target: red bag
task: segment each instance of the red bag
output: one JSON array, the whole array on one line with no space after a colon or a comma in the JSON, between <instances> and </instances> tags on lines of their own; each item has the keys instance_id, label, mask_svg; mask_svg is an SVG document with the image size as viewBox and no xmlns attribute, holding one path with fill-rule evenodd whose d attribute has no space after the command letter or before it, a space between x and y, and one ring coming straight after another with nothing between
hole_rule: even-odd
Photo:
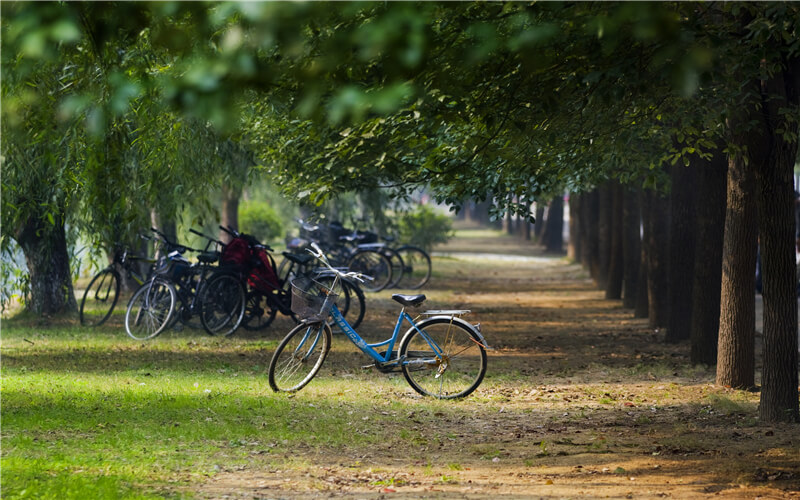
<instances>
[{"instance_id":1,"label":"red bag","mask_svg":"<svg viewBox=\"0 0 800 500\"><path fill-rule=\"evenodd\" d=\"M249 265L250 249L248 243L242 238L237 237L225 246L221 255L221 262L225 264L233 264L243 269Z\"/></svg>"},{"instance_id":2,"label":"red bag","mask_svg":"<svg viewBox=\"0 0 800 500\"><path fill-rule=\"evenodd\" d=\"M279 288L279 282L278 277L275 271L274 262L267 252L262 249L260 249L253 253L259 263L252 269L247 281L251 287L263 292L270 292Z\"/></svg>"}]
</instances>

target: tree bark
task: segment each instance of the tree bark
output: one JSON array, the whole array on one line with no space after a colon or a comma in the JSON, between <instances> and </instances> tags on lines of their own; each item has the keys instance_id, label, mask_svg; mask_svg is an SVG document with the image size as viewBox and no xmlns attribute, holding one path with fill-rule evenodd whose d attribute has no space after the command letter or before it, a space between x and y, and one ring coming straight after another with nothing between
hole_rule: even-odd
<instances>
[{"instance_id":1,"label":"tree bark","mask_svg":"<svg viewBox=\"0 0 800 500\"><path fill-rule=\"evenodd\" d=\"M642 234L639 271L637 283L637 294L634 315L635 318L647 318L649 314L648 277L648 243L651 230L648 222L650 209L650 199L646 194L644 189L640 189L637 195L639 202L642 227Z\"/></svg>"},{"instance_id":2,"label":"tree bark","mask_svg":"<svg viewBox=\"0 0 800 500\"><path fill-rule=\"evenodd\" d=\"M545 225L545 204L540 201L536 201L535 216L536 222L534 228L534 236L539 242Z\"/></svg>"},{"instance_id":3,"label":"tree bark","mask_svg":"<svg viewBox=\"0 0 800 500\"><path fill-rule=\"evenodd\" d=\"M543 243L547 252L552 253L563 253L563 226L564 204L562 195L556 195L550 202L548 208L548 213Z\"/></svg>"},{"instance_id":4,"label":"tree bark","mask_svg":"<svg viewBox=\"0 0 800 500\"><path fill-rule=\"evenodd\" d=\"M623 218L622 222L623 272L623 307L633 310L636 306L639 272L641 257L641 220L638 193L627 186L622 186L622 194Z\"/></svg>"},{"instance_id":5,"label":"tree bark","mask_svg":"<svg viewBox=\"0 0 800 500\"><path fill-rule=\"evenodd\" d=\"M29 218L16 233L15 237L25 255L30 277L30 294L26 309L38 315L45 316L77 314L77 306L72 283L63 216L56 219L55 224L47 223L41 214L35 214Z\"/></svg>"},{"instance_id":6,"label":"tree bark","mask_svg":"<svg viewBox=\"0 0 800 500\"><path fill-rule=\"evenodd\" d=\"M599 273L599 252L598 229L598 208L599 198L597 188L585 194L581 204L582 218L585 223L581 225L586 228L586 235L584 248L585 260L585 264L589 271L591 278L596 281Z\"/></svg>"},{"instance_id":7,"label":"tree bark","mask_svg":"<svg viewBox=\"0 0 800 500\"><path fill-rule=\"evenodd\" d=\"M753 169L742 155L730 156L727 175L727 200L722 267L720 323L719 332L716 381L719 385L738 388L754 387L755 278L756 246L757 234L756 219L755 177ZM729 119L729 127L735 130L740 124L747 123L747 117ZM738 144L743 144L745 134L733 140Z\"/></svg>"},{"instance_id":8,"label":"tree bark","mask_svg":"<svg viewBox=\"0 0 800 500\"><path fill-rule=\"evenodd\" d=\"M568 206L569 214L569 230L567 256L574 262L577 262L580 258L582 247L580 223L580 196L576 193L572 193L569 198Z\"/></svg>"},{"instance_id":9,"label":"tree bark","mask_svg":"<svg viewBox=\"0 0 800 500\"><path fill-rule=\"evenodd\" d=\"M645 190L645 196L648 200L647 204L646 223L649 227L648 236L646 242L647 276L648 310L649 326L653 328L667 327L669 320L669 280L668 269L669 247L669 203L667 197L651 189Z\"/></svg>"},{"instance_id":10,"label":"tree bark","mask_svg":"<svg viewBox=\"0 0 800 500\"><path fill-rule=\"evenodd\" d=\"M798 396L797 282L795 260L795 214L793 182L793 169L797 154L797 141L785 137L797 137L798 125L796 120L800 97L800 58L794 58L783 70L761 85L761 134L749 134L748 138L759 144L751 143L757 182L758 213L762 263L763 332L764 340L762 386L759 410L760 418L765 422L799 421ZM795 110L794 120L787 120L782 113L787 109Z\"/></svg>"},{"instance_id":11,"label":"tree bark","mask_svg":"<svg viewBox=\"0 0 800 500\"><path fill-rule=\"evenodd\" d=\"M691 334L691 323L693 300L692 292L694 267L695 235L695 179L696 163L686 167L681 163L677 163L671 167L671 187L669 199L670 208L669 269L669 302L670 312L665 340L671 344L690 339Z\"/></svg>"},{"instance_id":12,"label":"tree bark","mask_svg":"<svg viewBox=\"0 0 800 500\"><path fill-rule=\"evenodd\" d=\"M220 223L223 227L230 227L238 231L239 227L238 218L238 212L240 200L242 192L241 188L237 189L227 184L223 184L222 189L222 201ZM232 237L225 231L220 230L219 236L221 241L228 242Z\"/></svg>"},{"instance_id":13,"label":"tree bark","mask_svg":"<svg viewBox=\"0 0 800 500\"><path fill-rule=\"evenodd\" d=\"M611 299L618 300L622 298L624 271L623 240L623 226L622 187L618 181L612 181L609 185L611 197L611 215L610 226L611 236L609 258L609 269L606 286L605 295L606 299Z\"/></svg>"},{"instance_id":14,"label":"tree bark","mask_svg":"<svg viewBox=\"0 0 800 500\"><path fill-rule=\"evenodd\" d=\"M613 209L610 182L607 182L598 187L598 194L599 198L598 205L598 263L599 267L597 276L595 280L600 289L605 289L607 285L611 254L611 238L612 216Z\"/></svg>"},{"instance_id":15,"label":"tree bark","mask_svg":"<svg viewBox=\"0 0 800 500\"><path fill-rule=\"evenodd\" d=\"M713 153L711 160L698 162L696 176L697 183L696 214L696 233L693 287L694 306L692 312L690 337L691 341L691 363L696 364L714 365L717 360L717 345L720 322L720 299L726 199L727 159L723 151L719 149Z\"/></svg>"}]
</instances>

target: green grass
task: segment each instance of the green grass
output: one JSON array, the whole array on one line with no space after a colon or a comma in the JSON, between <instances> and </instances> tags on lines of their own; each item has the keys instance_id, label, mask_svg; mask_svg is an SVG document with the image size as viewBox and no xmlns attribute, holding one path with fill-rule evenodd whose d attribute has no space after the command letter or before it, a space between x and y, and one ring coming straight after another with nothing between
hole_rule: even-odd
<instances>
[{"instance_id":1,"label":"green grass","mask_svg":"<svg viewBox=\"0 0 800 500\"><path fill-rule=\"evenodd\" d=\"M265 369L276 340L220 340L194 333L169 334L148 343L133 342L115 329L88 330L68 327L43 329L15 326L12 320L3 323L2 440L2 489L4 498L140 498L183 497L173 486L250 463L254 455L277 465L292 461L295 447L339 449L381 441L380 433L372 431L392 422L394 407L351 391L352 382L322 377L299 396L275 395L267 386ZM400 382L388 379L382 381L389 392Z\"/></svg>"}]
</instances>

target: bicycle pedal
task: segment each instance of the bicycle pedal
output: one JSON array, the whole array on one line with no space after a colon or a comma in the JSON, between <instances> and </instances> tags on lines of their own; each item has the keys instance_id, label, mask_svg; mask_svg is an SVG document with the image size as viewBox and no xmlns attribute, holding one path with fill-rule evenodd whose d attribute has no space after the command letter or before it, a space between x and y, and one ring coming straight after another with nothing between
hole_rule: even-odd
<instances>
[{"instance_id":1,"label":"bicycle pedal","mask_svg":"<svg viewBox=\"0 0 800 500\"><path fill-rule=\"evenodd\" d=\"M368 365L364 365L360 368L362 368L362 370L367 370L372 369L377 367L375 363L373 363Z\"/></svg>"}]
</instances>

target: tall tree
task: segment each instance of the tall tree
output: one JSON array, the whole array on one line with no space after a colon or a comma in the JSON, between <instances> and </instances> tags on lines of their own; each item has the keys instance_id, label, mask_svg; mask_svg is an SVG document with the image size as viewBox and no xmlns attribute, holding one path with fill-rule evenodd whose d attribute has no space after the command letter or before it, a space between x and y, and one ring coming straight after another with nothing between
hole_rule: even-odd
<instances>
[{"instance_id":1,"label":"tall tree","mask_svg":"<svg viewBox=\"0 0 800 500\"><path fill-rule=\"evenodd\" d=\"M669 265L669 296L670 312L666 335L666 342L676 343L690 338L692 310L694 302L692 293L694 268L695 236L695 217L696 165L685 166L677 163L671 167L670 212Z\"/></svg>"},{"instance_id":2,"label":"tall tree","mask_svg":"<svg viewBox=\"0 0 800 500\"><path fill-rule=\"evenodd\" d=\"M668 198L660 192L653 189L647 189L644 195L646 201L643 205L643 218L647 227L644 243L647 271L648 318L650 327L667 327L669 319L669 289L668 272L669 238L669 207Z\"/></svg>"},{"instance_id":3,"label":"tall tree","mask_svg":"<svg viewBox=\"0 0 800 500\"><path fill-rule=\"evenodd\" d=\"M641 259L641 222L638 191L629 186L622 186L623 194L622 236L623 258L623 306L630 309L635 309L638 292L639 271Z\"/></svg>"},{"instance_id":4,"label":"tall tree","mask_svg":"<svg viewBox=\"0 0 800 500\"><path fill-rule=\"evenodd\" d=\"M611 223L611 240L609 264L609 269L605 293L606 299L622 299L624 276L623 230L623 194L622 187L618 181L612 181L610 184L612 202Z\"/></svg>"},{"instance_id":5,"label":"tall tree","mask_svg":"<svg viewBox=\"0 0 800 500\"><path fill-rule=\"evenodd\" d=\"M715 149L708 160L695 160L697 188L698 195L696 199L696 237L692 295L694 299L691 321L691 362L697 364L715 365L717 361L717 346L720 321L720 295L722 275L722 262L726 205L727 158L722 149Z\"/></svg>"}]
</instances>

